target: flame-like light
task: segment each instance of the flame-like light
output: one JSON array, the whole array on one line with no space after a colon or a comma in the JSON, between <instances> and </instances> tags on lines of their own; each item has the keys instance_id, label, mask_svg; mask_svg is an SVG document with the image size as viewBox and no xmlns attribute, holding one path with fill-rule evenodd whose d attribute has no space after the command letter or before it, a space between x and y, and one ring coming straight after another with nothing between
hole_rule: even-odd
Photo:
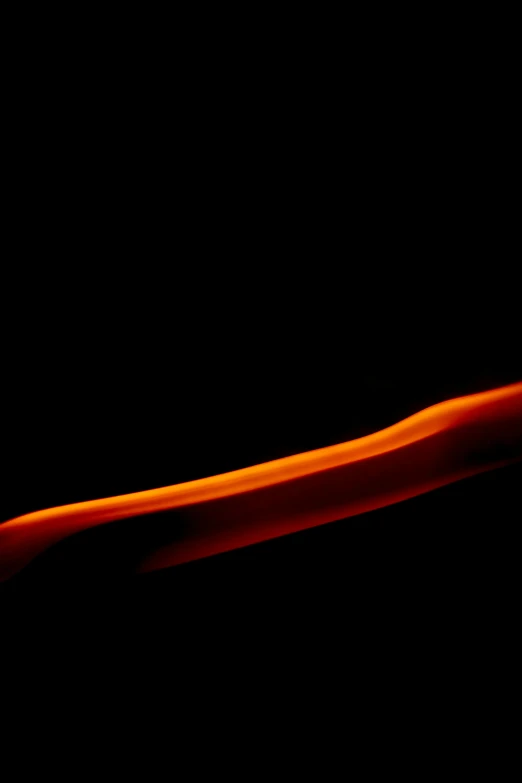
<instances>
[{"instance_id":1,"label":"flame-like light","mask_svg":"<svg viewBox=\"0 0 522 783\"><path fill-rule=\"evenodd\" d=\"M183 513L183 532L173 530L173 541L143 559L139 571L148 571L182 563L280 536L389 505L466 477L522 459L522 382L505 387L439 403L379 432L355 440L212 477L152 490L58 507L21 516L0 525L0 581L18 572L36 556L60 540L82 530L119 519L177 508Z\"/></svg>"}]
</instances>

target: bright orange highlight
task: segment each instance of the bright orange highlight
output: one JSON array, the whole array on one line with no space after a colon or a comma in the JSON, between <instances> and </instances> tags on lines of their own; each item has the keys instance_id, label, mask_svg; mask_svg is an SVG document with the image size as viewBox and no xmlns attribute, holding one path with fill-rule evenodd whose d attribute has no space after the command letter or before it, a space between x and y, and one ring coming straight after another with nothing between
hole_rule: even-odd
<instances>
[{"instance_id":1,"label":"bright orange highlight","mask_svg":"<svg viewBox=\"0 0 522 783\"><path fill-rule=\"evenodd\" d=\"M352 441L216 476L172 486L110 498L78 503L24 515L0 525L0 580L14 575L40 553L65 537L85 529L118 519L170 509L179 509L184 521L182 534L173 522L173 541L145 559L139 570L146 571L182 563L364 512L406 499L468 476L522 459L522 382L498 389L451 400L435 405L377 433Z\"/></svg>"}]
</instances>

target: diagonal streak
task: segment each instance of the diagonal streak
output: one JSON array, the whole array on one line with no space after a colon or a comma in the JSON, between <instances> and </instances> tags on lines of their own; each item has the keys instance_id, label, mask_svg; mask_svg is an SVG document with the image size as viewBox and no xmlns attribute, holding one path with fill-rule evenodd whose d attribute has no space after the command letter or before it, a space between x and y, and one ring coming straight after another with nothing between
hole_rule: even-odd
<instances>
[{"instance_id":1,"label":"diagonal streak","mask_svg":"<svg viewBox=\"0 0 522 783\"><path fill-rule=\"evenodd\" d=\"M86 529L120 519L178 508L184 516L183 533L142 559L139 570L147 571L174 565L280 536L389 505L472 475L517 461L522 458L522 387L520 383L439 403L379 432L355 440L211 477L162 488L42 510L12 519L0 525L0 581L15 574L42 552L65 537Z\"/></svg>"}]
</instances>

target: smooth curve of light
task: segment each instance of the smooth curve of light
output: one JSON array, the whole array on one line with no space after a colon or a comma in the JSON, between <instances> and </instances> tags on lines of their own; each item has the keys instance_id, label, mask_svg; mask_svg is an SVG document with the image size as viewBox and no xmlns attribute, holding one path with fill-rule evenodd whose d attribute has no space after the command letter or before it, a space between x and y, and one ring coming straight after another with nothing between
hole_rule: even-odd
<instances>
[{"instance_id":1,"label":"smooth curve of light","mask_svg":"<svg viewBox=\"0 0 522 783\"><path fill-rule=\"evenodd\" d=\"M194 523L194 535L188 533L185 541L177 540L144 560L141 570L146 571L225 551L397 502L458 479L522 459L522 387L520 383L439 403L379 432L347 442L210 477L162 488L67 505L26 514L0 524L0 581L14 575L39 554L65 537L89 528L120 519L174 509L183 510ZM225 519L221 534L215 520Z\"/></svg>"}]
</instances>

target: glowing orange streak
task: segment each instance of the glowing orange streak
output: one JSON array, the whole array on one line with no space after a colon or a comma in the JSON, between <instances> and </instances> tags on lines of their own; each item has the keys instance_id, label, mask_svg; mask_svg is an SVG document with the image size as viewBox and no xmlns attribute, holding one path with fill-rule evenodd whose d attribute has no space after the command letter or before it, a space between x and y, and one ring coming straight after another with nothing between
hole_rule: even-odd
<instances>
[{"instance_id":1,"label":"glowing orange streak","mask_svg":"<svg viewBox=\"0 0 522 783\"><path fill-rule=\"evenodd\" d=\"M118 519L170 509L182 509L187 524L182 538L156 552L142 563L140 570L146 571L195 559L364 512L408 498L470 475L514 462L522 457L522 382L509 386L440 403L382 431L356 440L220 475L168 487L54 508L25 515L0 525L0 579L5 579L19 571L37 555L64 537L88 528Z\"/></svg>"}]
</instances>

